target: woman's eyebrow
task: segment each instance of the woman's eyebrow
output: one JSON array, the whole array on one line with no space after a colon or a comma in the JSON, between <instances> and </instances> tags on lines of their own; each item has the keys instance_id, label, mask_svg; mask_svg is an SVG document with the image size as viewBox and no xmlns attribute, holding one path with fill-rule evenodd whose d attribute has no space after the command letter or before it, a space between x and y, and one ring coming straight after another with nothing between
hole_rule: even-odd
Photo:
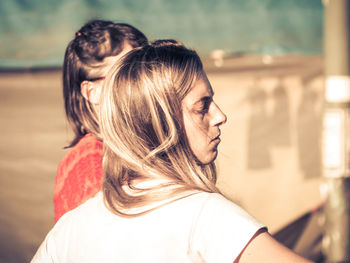
<instances>
[{"instance_id":1,"label":"woman's eyebrow","mask_svg":"<svg viewBox=\"0 0 350 263\"><path fill-rule=\"evenodd\" d=\"M194 105L199 103L211 101L212 100L212 96L204 96L198 99L198 100L194 102Z\"/></svg>"}]
</instances>

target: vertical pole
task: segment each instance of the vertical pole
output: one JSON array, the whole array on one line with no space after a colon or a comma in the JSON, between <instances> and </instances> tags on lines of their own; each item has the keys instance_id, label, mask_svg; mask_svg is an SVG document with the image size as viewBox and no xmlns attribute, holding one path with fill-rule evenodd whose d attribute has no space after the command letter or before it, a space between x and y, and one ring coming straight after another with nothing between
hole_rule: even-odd
<instances>
[{"instance_id":1,"label":"vertical pole","mask_svg":"<svg viewBox=\"0 0 350 263\"><path fill-rule=\"evenodd\" d=\"M327 262L350 262L350 148L350 49L349 33L350 25L350 0L323 0L325 14L324 26L325 84L325 103L323 137L323 171L326 188L328 193L325 205L325 228L323 242L323 249Z\"/></svg>"}]
</instances>

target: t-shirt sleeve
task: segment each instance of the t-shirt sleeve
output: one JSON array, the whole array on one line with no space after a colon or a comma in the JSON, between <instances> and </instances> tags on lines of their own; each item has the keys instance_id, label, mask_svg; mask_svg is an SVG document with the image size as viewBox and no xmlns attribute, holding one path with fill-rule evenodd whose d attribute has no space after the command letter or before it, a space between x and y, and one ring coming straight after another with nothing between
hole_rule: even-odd
<instances>
[{"instance_id":1,"label":"t-shirt sleeve","mask_svg":"<svg viewBox=\"0 0 350 263\"><path fill-rule=\"evenodd\" d=\"M220 263L231 263L235 260L257 231L265 226L259 222L244 210L232 202L228 200L221 195L217 194L209 194L208 198L204 203L202 208L194 224L192 235L190 240L191 256L197 259L193 262Z\"/></svg>"}]
</instances>

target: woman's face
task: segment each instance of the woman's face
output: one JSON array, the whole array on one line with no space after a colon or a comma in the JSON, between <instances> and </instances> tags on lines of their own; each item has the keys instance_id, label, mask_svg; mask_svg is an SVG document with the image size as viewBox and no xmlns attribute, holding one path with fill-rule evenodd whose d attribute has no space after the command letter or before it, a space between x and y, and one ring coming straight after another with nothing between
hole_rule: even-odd
<instances>
[{"instance_id":1,"label":"woman's face","mask_svg":"<svg viewBox=\"0 0 350 263\"><path fill-rule=\"evenodd\" d=\"M213 92L210 84L205 74L203 74L204 76L198 79L185 97L182 102L182 107L185 133L187 137L192 151L199 161L203 164L208 164L214 161L217 155L217 148L220 141L220 126L225 123L227 119L225 114L220 109L213 100Z\"/></svg>"}]
</instances>

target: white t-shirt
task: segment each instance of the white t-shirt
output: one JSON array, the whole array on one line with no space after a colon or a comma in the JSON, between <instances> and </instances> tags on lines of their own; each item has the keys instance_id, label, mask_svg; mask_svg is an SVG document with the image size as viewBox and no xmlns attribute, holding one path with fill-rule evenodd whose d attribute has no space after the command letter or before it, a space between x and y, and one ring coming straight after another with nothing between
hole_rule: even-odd
<instances>
[{"instance_id":1,"label":"white t-shirt","mask_svg":"<svg viewBox=\"0 0 350 263\"><path fill-rule=\"evenodd\" d=\"M264 226L239 207L219 194L202 192L173 202L141 216L129 218L120 217L112 213L104 206L102 193L100 193L77 208L65 214L48 234L31 262L35 263L42 262L86 263L93 262L120 262L124 263L135 262L170 263L169 262L183 263L187 262L232 263L257 231Z\"/></svg>"}]
</instances>

